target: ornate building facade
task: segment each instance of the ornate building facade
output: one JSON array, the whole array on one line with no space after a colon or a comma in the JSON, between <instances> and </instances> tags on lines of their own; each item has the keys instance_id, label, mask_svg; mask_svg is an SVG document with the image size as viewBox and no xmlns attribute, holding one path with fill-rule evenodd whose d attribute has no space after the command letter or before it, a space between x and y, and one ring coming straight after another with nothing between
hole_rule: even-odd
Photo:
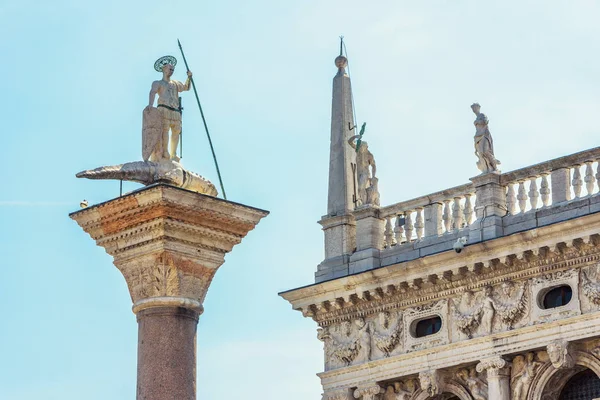
<instances>
[{"instance_id":1,"label":"ornate building facade","mask_svg":"<svg viewBox=\"0 0 600 400\"><path fill-rule=\"evenodd\" d=\"M494 400L563 400L600 398L600 168L600 148L591 149L506 173L499 172L487 119L477 103L472 106L475 115L475 149L481 173L463 185L387 206L380 206L374 158L360 135L355 136L350 81L345 69L348 60L339 55L333 91L328 212L320 221L325 235L325 259L319 264L313 285L280 293L294 308L317 323L317 336L324 344L324 371L319 374L323 388L323 400L423 400L427 399Z\"/></svg>"}]
</instances>

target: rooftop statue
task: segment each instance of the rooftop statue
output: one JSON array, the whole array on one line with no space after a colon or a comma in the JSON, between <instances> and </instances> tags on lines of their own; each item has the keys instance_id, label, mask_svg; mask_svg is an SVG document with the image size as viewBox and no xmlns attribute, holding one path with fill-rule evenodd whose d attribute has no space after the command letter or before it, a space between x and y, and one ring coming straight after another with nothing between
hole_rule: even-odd
<instances>
[{"instance_id":1,"label":"rooftop statue","mask_svg":"<svg viewBox=\"0 0 600 400\"><path fill-rule=\"evenodd\" d=\"M491 172L499 172L498 166L501 162L495 158L493 144L493 140L490 132L488 126L489 121L485 114L480 112L481 106L477 103L475 103L470 106L477 117L474 123L476 129L476 133L474 139L475 154L478 158L477 165L478 168L483 174Z\"/></svg>"},{"instance_id":2,"label":"rooftop statue","mask_svg":"<svg viewBox=\"0 0 600 400\"><path fill-rule=\"evenodd\" d=\"M213 196L217 196L217 190L211 182L196 173L184 169L176 153L180 138L181 130L181 102L178 96L179 92L190 90L191 71L186 72L188 77L185 83L170 79L178 61L172 56L164 56L157 60L154 65L155 70L162 73L162 79L153 82L151 87L148 106L143 110L142 137L142 160L113 166L106 166L80 172L76 176L80 178L97 179L111 179L132 181L148 185L160 182L166 183L196 192ZM157 107L152 106L158 93ZM169 141L169 130L172 134Z\"/></svg>"},{"instance_id":3,"label":"rooftop statue","mask_svg":"<svg viewBox=\"0 0 600 400\"><path fill-rule=\"evenodd\" d=\"M361 128L360 134L352 137L347 141L356 152L357 193L357 206L360 206L369 204L379 206L379 201L378 182L376 176L376 165L373 154L369 151L367 142L362 140L366 126L365 122Z\"/></svg>"}]
</instances>

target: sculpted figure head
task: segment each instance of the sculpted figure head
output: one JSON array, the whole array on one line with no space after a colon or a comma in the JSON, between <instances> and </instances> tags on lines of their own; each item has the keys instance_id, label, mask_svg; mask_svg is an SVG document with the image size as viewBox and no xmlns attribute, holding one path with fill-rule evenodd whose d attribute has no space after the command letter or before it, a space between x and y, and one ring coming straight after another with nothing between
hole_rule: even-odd
<instances>
[{"instance_id":1,"label":"sculpted figure head","mask_svg":"<svg viewBox=\"0 0 600 400\"><path fill-rule=\"evenodd\" d=\"M507 296L510 296L512 291L513 286L512 283L508 282L504 282L502 285L502 289L503 293Z\"/></svg>"},{"instance_id":2,"label":"sculpted figure head","mask_svg":"<svg viewBox=\"0 0 600 400\"><path fill-rule=\"evenodd\" d=\"M493 293L493 288L490 286L485 286L484 289L484 295L487 297L491 297Z\"/></svg>"},{"instance_id":3,"label":"sculpted figure head","mask_svg":"<svg viewBox=\"0 0 600 400\"><path fill-rule=\"evenodd\" d=\"M567 341L558 340L548 344L547 348L547 352L550 360L553 366L558 369L563 368L569 368L573 366L573 362L572 358L569 354L568 345Z\"/></svg>"},{"instance_id":4,"label":"sculpted figure head","mask_svg":"<svg viewBox=\"0 0 600 400\"><path fill-rule=\"evenodd\" d=\"M173 74L174 70L174 66L170 64L165 64L162 68L163 76L167 78L170 78Z\"/></svg>"}]
</instances>

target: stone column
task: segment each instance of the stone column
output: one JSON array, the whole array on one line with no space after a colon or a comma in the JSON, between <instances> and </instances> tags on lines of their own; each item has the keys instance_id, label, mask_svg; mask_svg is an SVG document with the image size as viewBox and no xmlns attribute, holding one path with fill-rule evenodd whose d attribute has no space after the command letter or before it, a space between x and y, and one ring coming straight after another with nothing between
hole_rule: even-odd
<instances>
[{"instance_id":1,"label":"stone column","mask_svg":"<svg viewBox=\"0 0 600 400\"><path fill-rule=\"evenodd\" d=\"M510 370L511 364L503 358L499 356L492 357L482 360L476 365L476 371L480 373L487 370L488 392L488 398L496 400L510 400Z\"/></svg>"},{"instance_id":2,"label":"stone column","mask_svg":"<svg viewBox=\"0 0 600 400\"><path fill-rule=\"evenodd\" d=\"M128 286L138 323L138 367L137 400L196 400L196 331L198 319L203 310L202 304L214 274L224 261L224 257L268 212L163 184L157 184L69 215L113 258L115 266L122 272Z\"/></svg>"},{"instance_id":3,"label":"stone column","mask_svg":"<svg viewBox=\"0 0 600 400\"><path fill-rule=\"evenodd\" d=\"M475 212L477 220L471 224L471 230L469 235L470 241L477 241L491 239L501 236L503 231L502 224L502 218L507 214L506 203L506 188L501 184L500 179L501 175L499 173L491 172L471 178L476 190L476 199Z\"/></svg>"}]
</instances>

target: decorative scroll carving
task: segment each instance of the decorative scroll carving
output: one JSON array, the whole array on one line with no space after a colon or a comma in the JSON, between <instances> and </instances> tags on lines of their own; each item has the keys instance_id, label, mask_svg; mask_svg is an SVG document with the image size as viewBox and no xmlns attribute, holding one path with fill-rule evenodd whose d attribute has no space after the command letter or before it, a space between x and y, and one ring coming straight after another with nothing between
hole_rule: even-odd
<instances>
[{"instance_id":1,"label":"decorative scroll carving","mask_svg":"<svg viewBox=\"0 0 600 400\"><path fill-rule=\"evenodd\" d=\"M336 368L370 360L370 340L369 325L361 317L352 323L345 321L335 327L318 328L318 339L324 342L325 359L326 369Z\"/></svg>"},{"instance_id":2,"label":"decorative scroll carving","mask_svg":"<svg viewBox=\"0 0 600 400\"><path fill-rule=\"evenodd\" d=\"M500 319L506 326L509 330L513 328L514 324L520 320L526 313L528 300L526 288L526 283L524 282L517 286L511 282L506 282L502 284L502 291L503 299L493 303L496 311Z\"/></svg>"},{"instance_id":3,"label":"decorative scroll carving","mask_svg":"<svg viewBox=\"0 0 600 400\"><path fill-rule=\"evenodd\" d=\"M574 364L574 361L572 357L569 353L569 342L564 340L557 340L550 343L547 347L547 352L550 360L553 366L557 369L565 369L572 368Z\"/></svg>"},{"instance_id":4,"label":"decorative scroll carving","mask_svg":"<svg viewBox=\"0 0 600 400\"><path fill-rule=\"evenodd\" d=\"M441 381L439 373L437 370L433 370L429 371L419 372L419 379L420 385L422 390L429 394L429 396L438 396L441 392Z\"/></svg>"},{"instance_id":5,"label":"decorative scroll carving","mask_svg":"<svg viewBox=\"0 0 600 400\"><path fill-rule=\"evenodd\" d=\"M372 338L374 346L380 351L382 352L385 357L389 357L391 353L395 350L401 341L402 327L401 313L380 312L378 316L378 321L373 322L372 333ZM391 322L395 319L395 323Z\"/></svg>"},{"instance_id":6,"label":"decorative scroll carving","mask_svg":"<svg viewBox=\"0 0 600 400\"><path fill-rule=\"evenodd\" d=\"M477 376L477 372L476 368L471 368L469 369L465 368L459 370L456 375L459 379L468 389L472 396L474 400L488 400L488 395L487 384L481 379Z\"/></svg>"},{"instance_id":7,"label":"decorative scroll carving","mask_svg":"<svg viewBox=\"0 0 600 400\"><path fill-rule=\"evenodd\" d=\"M510 363L500 356L496 356L494 357L488 358L480 361L476 366L476 371L480 373L487 370L487 376L497 376L500 370L510 366Z\"/></svg>"},{"instance_id":8,"label":"decorative scroll carving","mask_svg":"<svg viewBox=\"0 0 600 400\"><path fill-rule=\"evenodd\" d=\"M374 400L378 394L384 393L384 391L378 384L373 384L373 385L362 387L356 389L353 394L355 399L370 400Z\"/></svg>"},{"instance_id":9,"label":"decorative scroll carving","mask_svg":"<svg viewBox=\"0 0 600 400\"><path fill-rule=\"evenodd\" d=\"M523 400L525 397L533 380L539 369L544 364L537 360L535 353L531 352L522 357L522 355L518 356L513 359L513 365L511 381L512 397L513 400Z\"/></svg>"}]
</instances>

